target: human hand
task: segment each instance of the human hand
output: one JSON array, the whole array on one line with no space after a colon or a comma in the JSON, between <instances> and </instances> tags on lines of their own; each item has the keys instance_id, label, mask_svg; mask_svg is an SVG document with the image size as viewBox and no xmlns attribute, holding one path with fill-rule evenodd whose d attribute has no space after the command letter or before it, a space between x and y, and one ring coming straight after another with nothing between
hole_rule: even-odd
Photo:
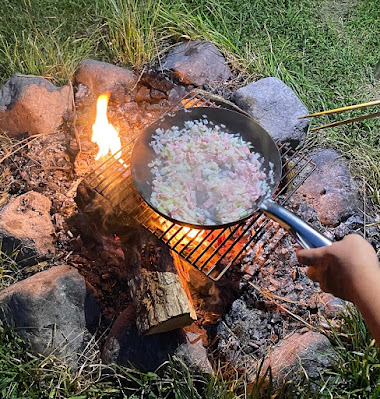
<instances>
[{"instance_id":1,"label":"human hand","mask_svg":"<svg viewBox=\"0 0 380 399\"><path fill-rule=\"evenodd\" d=\"M379 265L376 253L370 244L363 238L356 234L351 234L346 236L343 240L336 242L329 246L313 249L299 249L296 254L300 263L310 266L307 271L307 274L311 279L320 283L321 289L343 299L348 300L355 303L363 279L371 279L371 276L379 273Z\"/></svg>"}]
</instances>

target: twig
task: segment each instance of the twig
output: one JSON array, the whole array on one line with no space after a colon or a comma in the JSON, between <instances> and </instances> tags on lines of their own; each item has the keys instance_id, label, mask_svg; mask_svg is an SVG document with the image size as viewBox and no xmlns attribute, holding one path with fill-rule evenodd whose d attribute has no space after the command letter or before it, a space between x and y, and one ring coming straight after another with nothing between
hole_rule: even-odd
<instances>
[{"instance_id":1,"label":"twig","mask_svg":"<svg viewBox=\"0 0 380 399\"><path fill-rule=\"evenodd\" d=\"M38 135L34 136L31 136L25 139L20 142L21 143L24 141L26 141L26 143L13 151L12 151L6 155L2 158L0 160L0 164L5 160L10 157L10 156L14 154L34 141L42 135ZM28 139L31 138L31 140Z\"/></svg>"},{"instance_id":2,"label":"twig","mask_svg":"<svg viewBox=\"0 0 380 399\"><path fill-rule=\"evenodd\" d=\"M380 100L376 100L376 101L349 106L334 109L315 113L302 116L298 117L298 119L314 117L324 115L343 112L350 110L358 109L371 106L380 105Z\"/></svg>"},{"instance_id":3,"label":"twig","mask_svg":"<svg viewBox=\"0 0 380 399\"><path fill-rule=\"evenodd\" d=\"M273 296L269 295L259 287L253 283L249 282L250 285L254 288L262 295L273 302L274 304L287 313L292 317L306 325L309 329L315 330L319 330L317 328L313 326L309 323L283 306L277 302L273 300Z\"/></svg>"},{"instance_id":4,"label":"twig","mask_svg":"<svg viewBox=\"0 0 380 399\"><path fill-rule=\"evenodd\" d=\"M356 118L348 119L341 121L328 124L317 127L312 128L311 131L314 131L330 127L333 127L341 125L347 124L364 120L374 118L380 116L380 112L377 112L375 113L361 116Z\"/></svg>"},{"instance_id":5,"label":"twig","mask_svg":"<svg viewBox=\"0 0 380 399\"><path fill-rule=\"evenodd\" d=\"M134 86L131 88L130 92L132 92L137 86L137 85L141 79L147 67L145 66L147 65L144 65L140 74Z\"/></svg>"}]
</instances>

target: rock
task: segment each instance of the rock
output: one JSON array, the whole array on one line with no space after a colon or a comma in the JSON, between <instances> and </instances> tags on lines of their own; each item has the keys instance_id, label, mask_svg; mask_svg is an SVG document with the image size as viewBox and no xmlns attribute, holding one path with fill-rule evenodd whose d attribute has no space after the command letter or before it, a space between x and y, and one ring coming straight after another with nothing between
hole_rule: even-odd
<instances>
[{"instance_id":1,"label":"rock","mask_svg":"<svg viewBox=\"0 0 380 399\"><path fill-rule=\"evenodd\" d=\"M247 112L275 139L288 144L294 148L305 139L306 134L309 123L309 119L296 119L300 116L308 114L308 111L293 91L279 79L274 77L269 77L257 81L239 89L234 94L234 101L240 108Z\"/></svg>"},{"instance_id":2,"label":"rock","mask_svg":"<svg viewBox=\"0 0 380 399\"><path fill-rule=\"evenodd\" d=\"M141 78L141 82L143 83L152 89L154 89L167 94L174 86L175 85L171 82L165 77L161 75L154 71L149 71L145 73L144 73Z\"/></svg>"},{"instance_id":3,"label":"rock","mask_svg":"<svg viewBox=\"0 0 380 399\"><path fill-rule=\"evenodd\" d=\"M298 381L300 377L306 374L311 379L320 377L320 371L329 368L333 363L334 352L331 344L327 337L317 332L309 331L303 334L297 332L284 339L277 345L273 347L262 365L262 376L270 366L274 384L278 386L285 381Z\"/></svg>"},{"instance_id":4,"label":"rock","mask_svg":"<svg viewBox=\"0 0 380 399\"><path fill-rule=\"evenodd\" d=\"M3 209L0 214L0 237L2 241L2 251L8 254L12 254L17 248L19 251L15 259L19 263L27 265L35 263L36 261L52 257L55 251L52 234L54 230L50 215L51 201L44 196L36 192L31 191L12 199Z\"/></svg>"},{"instance_id":5,"label":"rock","mask_svg":"<svg viewBox=\"0 0 380 399\"><path fill-rule=\"evenodd\" d=\"M122 312L115 322L106 340L102 353L102 358L105 363L114 363L125 366L132 364L141 369L147 371L154 371L171 357L179 359L185 363L189 368L198 372L207 373L213 373L212 368L207 356L207 352L202 342L202 337L200 334L188 331L186 332L181 329L152 335L144 336L139 335L135 323L136 318L133 306L130 306Z\"/></svg>"},{"instance_id":6,"label":"rock","mask_svg":"<svg viewBox=\"0 0 380 399\"><path fill-rule=\"evenodd\" d=\"M202 335L192 332L186 332L186 341L177 348L174 355L178 358L182 360L190 369L196 372L211 374L214 373L210 362L207 356L207 351L202 342Z\"/></svg>"},{"instance_id":7,"label":"rock","mask_svg":"<svg viewBox=\"0 0 380 399\"><path fill-rule=\"evenodd\" d=\"M211 86L215 86L228 79L232 76L229 68L222 54L212 43L203 41L186 41L178 44L171 49L165 59L163 60L161 70L172 70L177 78L182 82L186 84L193 84L197 86L201 86L207 84Z\"/></svg>"},{"instance_id":8,"label":"rock","mask_svg":"<svg viewBox=\"0 0 380 399\"><path fill-rule=\"evenodd\" d=\"M138 90L135 97L135 101L138 103L144 102L148 102L149 103L151 99L150 94L150 89L145 86L141 86Z\"/></svg>"},{"instance_id":9,"label":"rock","mask_svg":"<svg viewBox=\"0 0 380 399\"><path fill-rule=\"evenodd\" d=\"M320 296L320 301L322 302L324 309L325 316L329 319L331 319L337 317L340 312L344 312L346 308L346 302L340 298L336 297L329 293L322 292Z\"/></svg>"},{"instance_id":10,"label":"rock","mask_svg":"<svg viewBox=\"0 0 380 399\"><path fill-rule=\"evenodd\" d=\"M75 268L65 265L60 265L36 274L5 289L0 292L0 316L3 323L14 328L19 335L30 343L32 351L46 356L52 353L59 358L75 366L78 354L82 349L85 326L84 304L86 295L86 285L84 279Z\"/></svg>"},{"instance_id":11,"label":"rock","mask_svg":"<svg viewBox=\"0 0 380 399\"><path fill-rule=\"evenodd\" d=\"M296 192L296 196L301 197L312 204L317 211L319 220L324 224L328 226L334 226L346 220L351 216L356 213L358 205L357 194L351 175L342 158L334 151L329 149L327 150L320 150L310 157L316 165L316 169L308 178Z\"/></svg>"},{"instance_id":12,"label":"rock","mask_svg":"<svg viewBox=\"0 0 380 399\"><path fill-rule=\"evenodd\" d=\"M186 341L181 330L175 330L154 335L144 336L139 336L135 323L134 307L130 306L117 318L106 340L102 353L102 358L105 363L114 363L125 366L132 364L141 369L147 371L154 371L163 363L169 359L169 356L173 356L177 348Z\"/></svg>"},{"instance_id":13,"label":"rock","mask_svg":"<svg viewBox=\"0 0 380 399\"><path fill-rule=\"evenodd\" d=\"M185 87L181 86L175 86L174 88L170 90L168 96L168 100L170 105L175 105L179 103L185 95L186 94L186 90Z\"/></svg>"},{"instance_id":14,"label":"rock","mask_svg":"<svg viewBox=\"0 0 380 399\"><path fill-rule=\"evenodd\" d=\"M13 75L0 90L0 130L6 133L11 137L16 137L26 133L33 134L48 134L54 132L62 122L64 114L72 108L72 91L70 86L56 87L49 81L43 78L32 76L21 76Z\"/></svg>"},{"instance_id":15,"label":"rock","mask_svg":"<svg viewBox=\"0 0 380 399\"><path fill-rule=\"evenodd\" d=\"M136 83L137 79L133 72L127 69L103 62L87 59L82 61L77 70L75 76L75 81L77 85L81 84L87 86L89 89L91 94L96 98L101 94L109 90L111 91L111 100L113 100L112 93L115 92L120 96L120 92L127 93L132 90Z\"/></svg>"},{"instance_id":16,"label":"rock","mask_svg":"<svg viewBox=\"0 0 380 399\"><path fill-rule=\"evenodd\" d=\"M152 89L150 91L151 102L158 102L163 99L167 99L169 97L166 94L158 90Z\"/></svg>"}]
</instances>

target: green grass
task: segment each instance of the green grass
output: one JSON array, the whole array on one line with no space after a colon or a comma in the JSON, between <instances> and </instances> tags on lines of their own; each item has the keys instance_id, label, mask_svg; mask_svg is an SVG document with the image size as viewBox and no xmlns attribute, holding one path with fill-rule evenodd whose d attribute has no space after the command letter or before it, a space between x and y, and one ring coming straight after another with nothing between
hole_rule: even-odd
<instances>
[{"instance_id":1,"label":"green grass","mask_svg":"<svg viewBox=\"0 0 380 399\"><path fill-rule=\"evenodd\" d=\"M319 397L334 398L376 398L380 397L380 349L376 344L368 330L360 313L354 308L348 307L346 312L341 315L341 324L339 330L330 329L331 340L335 345L337 359L335 367L331 371L324 373L323 377L320 383L321 393Z\"/></svg>"},{"instance_id":2,"label":"green grass","mask_svg":"<svg viewBox=\"0 0 380 399\"><path fill-rule=\"evenodd\" d=\"M1 3L0 8L1 15L0 20L0 81L5 82L13 73L29 74L46 77L57 84L64 84L68 82L80 61L84 58L91 56L96 56L100 47L102 22L101 17L97 15L95 6L90 2L83 0L74 1L70 0L63 1L35 0L22 0L20 1L5 1Z\"/></svg>"},{"instance_id":3,"label":"green grass","mask_svg":"<svg viewBox=\"0 0 380 399\"><path fill-rule=\"evenodd\" d=\"M153 63L156 59L160 57L162 50L168 46L168 40L171 34L166 34L162 29L159 19L159 15L162 5L161 0L147 0L143 2L138 0L122 1L124 0L102 0L102 6L105 11L104 16L107 28L107 34L104 39L106 46L114 61L122 65L132 66L135 68L141 68L147 63Z\"/></svg>"},{"instance_id":4,"label":"green grass","mask_svg":"<svg viewBox=\"0 0 380 399\"><path fill-rule=\"evenodd\" d=\"M230 374L220 370L216 371L214 377L191 371L179 361L170 360L154 372L143 373L132 367L108 366L100 364L95 357L89 356L87 352L96 354L92 347L84 353L84 360L78 369L74 370L52 356L44 358L35 356L30 353L28 345L11 330L0 327L0 394L2 399L16 399L20 398L37 399L96 399L100 398L111 399L121 399L125 398L134 399L144 398L155 399L208 399L271 398L274 392L271 386L263 391L260 397L257 390L251 394L247 394L247 384L243 377L239 376L233 379L226 379ZM258 387L262 386L263 379L258 379Z\"/></svg>"}]
</instances>

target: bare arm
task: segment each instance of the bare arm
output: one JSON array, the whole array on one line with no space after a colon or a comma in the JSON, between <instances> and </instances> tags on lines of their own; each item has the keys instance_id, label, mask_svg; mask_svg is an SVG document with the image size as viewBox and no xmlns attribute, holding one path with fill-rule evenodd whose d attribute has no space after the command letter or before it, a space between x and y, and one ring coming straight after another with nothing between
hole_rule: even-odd
<instances>
[{"instance_id":1,"label":"bare arm","mask_svg":"<svg viewBox=\"0 0 380 399\"><path fill-rule=\"evenodd\" d=\"M302 249L296 252L299 262L310 266L307 272L308 276L315 281L319 282L323 290L341 298L353 302L359 309L362 314L365 321L377 343L380 345L380 266L375 251L367 241L357 234L352 234L347 236L341 241L333 243L331 246L307 250Z\"/></svg>"}]
</instances>

